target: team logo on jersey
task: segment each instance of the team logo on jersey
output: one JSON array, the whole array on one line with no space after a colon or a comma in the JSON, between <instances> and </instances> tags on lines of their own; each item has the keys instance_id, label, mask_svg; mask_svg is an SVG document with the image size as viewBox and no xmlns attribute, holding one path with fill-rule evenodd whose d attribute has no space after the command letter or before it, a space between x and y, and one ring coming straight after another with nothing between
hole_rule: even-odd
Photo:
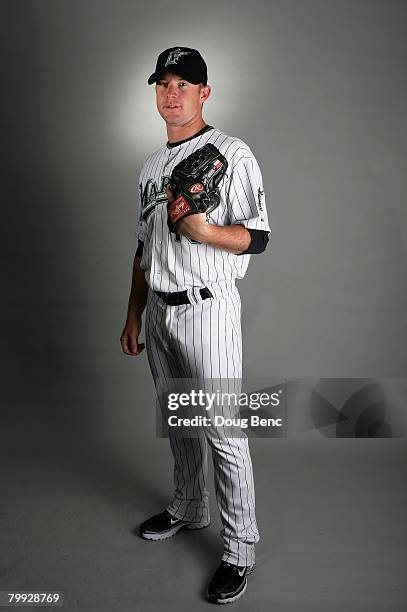
<instances>
[{"instance_id":1,"label":"team logo on jersey","mask_svg":"<svg viewBox=\"0 0 407 612\"><path fill-rule=\"evenodd\" d=\"M170 64L176 64L180 58L184 55L187 55L191 53L190 51L183 51L182 52L180 48L177 48L169 53L168 57L165 64L165 67Z\"/></svg>"},{"instance_id":2,"label":"team logo on jersey","mask_svg":"<svg viewBox=\"0 0 407 612\"><path fill-rule=\"evenodd\" d=\"M204 189L204 185L201 183L194 183L189 189L190 193L199 193L203 191Z\"/></svg>"},{"instance_id":3,"label":"team logo on jersey","mask_svg":"<svg viewBox=\"0 0 407 612\"><path fill-rule=\"evenodd\" d=\"M176 223L179 219L185 215L185 213L191 210L191 207L185 199L181 196L173 201L168 207L168 215L173 223Z\"/></svg>"},{"instance_id":4,"label":"team logo on jersey","mask_svg":"<svg viewBox=\"0 0 407 612\"><path fill-rule=\"evenodd\" d=\"M160 185L157 185L156 181L149 178L143 190L142 184L139 185L141 206L141 220L146 221L155 208L156 204L167 202L167 197L165 192L165 188L170 182L170 176L163 176Z\"/></svg>"}]
</instances>

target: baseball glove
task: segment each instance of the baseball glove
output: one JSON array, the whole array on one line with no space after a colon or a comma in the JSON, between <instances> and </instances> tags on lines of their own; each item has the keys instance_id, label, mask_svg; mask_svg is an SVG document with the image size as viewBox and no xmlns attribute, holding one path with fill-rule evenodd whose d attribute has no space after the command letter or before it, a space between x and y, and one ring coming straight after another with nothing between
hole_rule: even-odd
<instances>
[{"instance_id":1,"label":"baseball glove","mask_svg":"<svg viewBox=\"0 0 407 612\"><path fill-rule=\"evenodd\" d=\"M220 195L218 186L226 172L228 164L226 159L212 143L208 143L184 159L173 169L169 186L174 195L175 200L167 205L167 220L170 231L176 233L175 227L178 221L191 214L204 213L209 214L220 204Z\"/></svg>"}]
</instances>

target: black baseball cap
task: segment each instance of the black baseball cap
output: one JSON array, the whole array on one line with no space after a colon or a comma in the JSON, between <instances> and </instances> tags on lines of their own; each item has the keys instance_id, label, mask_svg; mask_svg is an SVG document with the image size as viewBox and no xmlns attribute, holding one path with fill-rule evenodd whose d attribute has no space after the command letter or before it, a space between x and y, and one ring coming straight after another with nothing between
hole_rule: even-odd
<instances>
[{"instance_id":1,"label":"black baseball cap","mask_svg":"<svg viewBox=\"0 0 407 612\"><path fill-rule=\"evenodd\" d=\"M200 83L207 84L207 66L200 53L194 49L186 47L172 47L162 52L158 57L155 72L148 78L148 84L155 83L164 72L169 71L177 74L192 84L198 84Z\"/></svg>"}]
</instances>

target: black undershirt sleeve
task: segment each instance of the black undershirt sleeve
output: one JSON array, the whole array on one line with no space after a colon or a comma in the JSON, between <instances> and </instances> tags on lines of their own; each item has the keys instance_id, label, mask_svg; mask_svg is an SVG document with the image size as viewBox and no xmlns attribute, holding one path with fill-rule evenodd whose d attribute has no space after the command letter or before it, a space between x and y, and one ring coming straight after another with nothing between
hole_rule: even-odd
<instances>
[{"instance_id":1,"label":"black undershirt sleeve","mask_svg":"<svg viewBox=\"0 0 407 612\"><path fill-rule=\"evenodd\" d=\"M243 252L237 255L250 254L258 254L264 251L269 241L269 232L268 231L249 228L246 228L249 232L251 236L251 242L248 248Z\"/></svg>"},{"instance_id":2,"label":"black undershirt sleeve","mask_svg":"<svg viewBox=\"0 0 407 612\"><path fill-rule=\"evenodd\" d=\"M138 245L135 256L141 258L142 256L144 243L143 242L139 240L138 243Z\"/></svg>"}]
</instances>

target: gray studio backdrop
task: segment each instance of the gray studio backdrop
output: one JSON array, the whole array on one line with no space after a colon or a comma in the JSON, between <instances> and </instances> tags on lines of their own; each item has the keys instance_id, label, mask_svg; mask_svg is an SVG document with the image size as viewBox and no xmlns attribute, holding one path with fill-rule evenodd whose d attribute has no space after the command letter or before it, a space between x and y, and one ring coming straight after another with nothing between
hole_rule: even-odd
<instances>
[{"instance_id":1,"label":"gray studio backdrop","mask_svg":"<svg viewBox=\"0 0 407 612\"><path fill-rule=\"evenodd\" d=\"M134 359L123 355L119 343L128 299L138 208L138 175L145 157L166 140L165 127L155 108L154 89L146 83L161 49L177 44L198 47L207 60L213 93L204 110L207 122L248 142L262 167L273 238L265 254L253 256L245 279L239 283L243 306L244 371L251 377L402 377L406 375L407 351L405 263L407 252L406 172L406 1L351 0L207 1L203 3L178 2L1 0L1 37L3 68L2 135L8 167L4 176L2 321L3 327L3 402L2 429L5 446L58 447L66 443L76 449L96 442L113 448L141 450L164 442L156 441L151 381L146 354Z\"/></svg>"}]
</instances>

